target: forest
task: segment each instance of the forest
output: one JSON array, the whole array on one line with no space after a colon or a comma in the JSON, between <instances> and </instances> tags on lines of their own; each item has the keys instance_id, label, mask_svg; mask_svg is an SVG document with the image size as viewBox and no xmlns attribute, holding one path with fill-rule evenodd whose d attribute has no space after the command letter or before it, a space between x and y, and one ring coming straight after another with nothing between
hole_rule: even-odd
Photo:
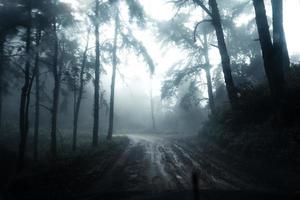
<instances>
[{"instance_id":1,"label":"forest","mask_svg":"<svg viewBox=\"0 0 300 200\"><path fill-rule=\"evenodd\" d=\"M148 200L253 199L300 199L300 29L298 25L300 17L300 0L0 0L0 200L70 199L87 200L138 200Z\"/></svg>"}]
</instances>

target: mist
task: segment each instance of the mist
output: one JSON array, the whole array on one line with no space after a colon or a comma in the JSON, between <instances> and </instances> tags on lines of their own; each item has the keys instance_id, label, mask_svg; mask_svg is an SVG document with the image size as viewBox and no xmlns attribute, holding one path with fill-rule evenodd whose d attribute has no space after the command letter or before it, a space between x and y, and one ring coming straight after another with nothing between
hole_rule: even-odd
<instances>
[{"instance_id":1,"label":"mist","mask_svg":"<svg viewBox=\"0 0 300 200\"><path fill-rule=\"evenodd\" d=\"M300 92L300 29L298 25L300 5L298 0L147 0L0 0L0 199L195 199L298 199L300 180L299 108Z\"/></svg>"}]
</instances>

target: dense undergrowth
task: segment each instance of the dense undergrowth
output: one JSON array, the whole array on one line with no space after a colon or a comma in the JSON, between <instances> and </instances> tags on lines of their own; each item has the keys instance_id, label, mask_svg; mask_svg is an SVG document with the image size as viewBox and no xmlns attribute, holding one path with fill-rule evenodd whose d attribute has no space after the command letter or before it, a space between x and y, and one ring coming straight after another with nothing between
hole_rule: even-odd
<instances>
[{"instance_id":1,"label":"dense undergrowth","mask_svg":"<svg viewBox=\"0 0 300 200\"><path fill-rule=\"evenodd\" d=\"M285 163L300 164L300 74L300 65L294 65L291 70L287 78L286 87L286 93L280 109L278 105L274 105L270 92L266 83L261 84L257 86L240 91L241 93L239 109L234 111L225 106L219 107L215 115L210 117L201 130L200 134L216 142L223 148L230 152L248 159L271 161Z\"/></svg>"}]
</instances>

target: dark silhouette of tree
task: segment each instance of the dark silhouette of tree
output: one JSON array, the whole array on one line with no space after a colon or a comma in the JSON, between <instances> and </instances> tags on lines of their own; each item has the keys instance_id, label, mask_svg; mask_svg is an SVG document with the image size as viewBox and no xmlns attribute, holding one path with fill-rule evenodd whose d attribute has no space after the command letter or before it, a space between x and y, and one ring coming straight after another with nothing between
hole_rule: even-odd
<instances>
[{"instance_id":1,"label":"dark silhouette of tree","mask_svg":"<svg viewBox=\"0 0 300 200\"><path fill-rule=\"evenodd\" d=\"M207 33L204 33L203 36L204 42L203 40L203 45L205 61L205 68L204 68L206 76L207 86L208 95L209 99L209 103L212 114L215 114L215 102L213 93L212 80L210 71L211 67L209 57L209 53L208 42Z\"/></svg>"},{"instance_id":2,"label":"dark silhouette of tree","mask_svg":"<svg viewBox=\"0 0 300 200\"><path fill-rule=\"evenodd\" d=\"M99 97L100 91L100 53L99 24L99 9L100 11L99 5L99 1L97 0L95 0L95 17L94 21L95 31L95 57L96 55L95 64L95 72L94 91L94 114L93 131L93 135L92 144L94 147L98 146L99 122L99 101L100 95Z\"/></svg>"},{"instance_id":3,"label":"dark silhouette of tree","mask_svg":"<svg viewBox=\"0 0 300 200\"><path fill-rule=\"evenodd\" d=\"M2 111L3 97L2 80L2 78L3 80L2 75L4 72L3 66L4 62L4 39L0 38L0 75L1 73L0 78L0 130L2 126Z\"/></svg>"},{"instance_id":4,"label":"dark silhouette of tree","mask_svg":"<svg viewBox=\"0 0 300 200\"><path fill-rule=\"evenodd\" d=\"M155 110L154 106L153 93L153 87L152 83L153 84L152 82L153 78L153 74L151 74L150 77L150 105L151 113L152 127L153 131L156 131L156 124L155 115L154 108Z\"/></svg>"},{"instance_id":5,"label":"dark silhouette of tree","mask_svg":"<svg viewBox=\"0 0 300 200\"><path fill-rule=\"evenodd\" d=\"M49 5L52 12L49 17L50 17L50 22L52 27L53 51L53 57L52 66L51 70L53 75L54 85L52 96L51 117L51 134L50 132L51 139L50 150L52 158L56 159L57 155L57 131L58 111L60 95L61 85L61 80L64 64L64 58L65 50L64 43L59 44L58 34L59 28L72 24L72 16L70 10L67 5L55 1L54 3Z\"/></svg>"},{"instance_id":6,"label":"dark silhouette of tree","mask_svg":"<svg viewBox=\"0 0 300 200\"><path fill-rule=\"evenodd\" d=\"M276 62L280 63L282 65L283 71L286 75L289 71L290 66L290 62L289 55L286 42L284 29L283 24L283 1L281 0L272 0L272 12L273 18L272 16L273 22L273 44L276 56L275 55Z\"/></svg>"},{"instance_id":7,"label":"dark silhouette of tree","mask_svg":"<svg viewBox=\"0 0 300 200\"><path fill-rule=\"evenodd\" d=\"M115 91L116 72L117 68L117 45L119 26L120 21L119 16L119 11L117 8L116 12L115 21L114 42L113 40L112 65L113 69L112 70L111 88L110 101L109 121L109 123L107 139L110 140L112 139L113 132L114 114L114 109Z\"/></svg>"},{"instance_id":8,"label":"dark silhouette of tree","mask_svg":"<svg viewBox=\"0 0 300 200\"><path fill-rule=\"evenodd\" d=\"M76 151L77 145L77 134L78 124L78 120L80 109L81 103L84 87L85 81L84 76L87 63L88 49L89 45L90 29L88 32L86 44L85 49L83 53L82 59L82 63L80 69L79 80L79 84L77 100L75 97L74 119L73 120L73 137L72 150L75 151ZM75 87L75 91L74 92L76 98L76 85Z\"/></svg>"},{"instance_id":9,"label":"dark silhouette of tree","mask_svg":"<svg viewBox=\"0 0 300 200\"><path fill-rule=\"evenodd\" d=\"M38 16L38 21L36 27L35 44L36 42L35 55L34 69L35 71L35 109L34 126L33 149L33 157L36 162L38 158L38 144L39 128L40 108L40 45L42 34L41 16Z\"/></svg>"},{"instance_id":10,"label":"dark silhouette of tree","mask_svg":"<svg viewBox=\"0 0 300 200\"><path fill-rule=\"evenodd\" d=\"M278 51L283 52L278 43L278 47L274 47L269 30L269 27L264 2L257 0L253 0L253 4L255 9L257 28L259 34L259 38L261 46L264 61L264 65L266 74L272 94L276 102L283 96L285 85L284 75L282 66L283 62L278 62L276 56L283 58L283 57L277 54ZM276 38L274 41L276 42Z\"/></svg>"},{"instance_id":11,"label":"dark silhouette of tree","mask_svg":"<svg viewBox=\"0 0 300 200\"><path fill-rule=\"evenodd\" d=\"M24 84L22 88L20 103L20 111L19 121L20 137L19 148L18 167L18 171L21 171L24 167L24 162L26 150L26 146L29 126L29 113L30 91L30 73L31 67L30 58L31 50L31 46L32 40L31 42L32 20L32 4L31 0L27 0L25 6L26 4L27 12L27 18L28 22L26 30L26 52L24 74L25 75L24 80Z\"/></svg>"},{"instance_id":12,"label":"dark silhouette of tree","mask_svg":"<svg viewBox=\"0 0 300 200\"><path fill-rule=\"evenodd\" d=\"M221 56L223 72L227 91L230 102L233 109L237 108L238 104L237 90L234 83L231 72L231 68L230 59L227 48L223 31L219 9L216 0L209 0L208 3L209 1L210 10L207 8L201 0L195 0L193 1L197 4L211 17L213 26L214 26L218 43L218 48Z\"/></svg>"}]
</instances>

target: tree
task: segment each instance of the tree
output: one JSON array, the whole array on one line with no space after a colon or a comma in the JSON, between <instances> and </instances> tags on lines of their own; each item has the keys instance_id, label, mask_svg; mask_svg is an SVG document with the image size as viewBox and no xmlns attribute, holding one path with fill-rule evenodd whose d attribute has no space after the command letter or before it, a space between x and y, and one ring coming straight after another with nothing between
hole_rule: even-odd
<instances>
[{"instance_id":1,"label":"tree","mask_svg":"<svg viewBox=\"0 0 300 200\"><path fill-rule=\"evenodd\" d=\"M222 67L228 95L232 108L235 109L237 108L238 104L237 90L234 83L231 72L231 68L230 59L227 49L223 30L222 26L220 13L218 7L216 0L209 0L209 5L211 10L208 9L201 0L195 0L193 1L197 4L211 17L213 26L214 26L218 43L218 47L221 58L222 63Z\"/></svg>"},{"instance_id":2,"label":"tree","mask_svg":"<svg viewBox=\"0 0 300 200\"><path fill-rule=\"evenodd\" d=\"M58 110L60 96L61 84L61 79L63 70L65 49L64 43L59 44L58 33L60 27L72 24L73 20L70 10L66 4L55 2L49 5L51 10L49 17L50 17L50 22L52 27L53 51L52 66L51 70L53 75L54 86L52 96L51 119L51 130L50 134L51 138L50 150L52 158L56 159L57 155L57 132Z\"/></svg>"},{"instance_id":3,"label":"tree","mask_svg":"<svg viewBox=\"0 0 300 200\"><path fill-rule=\"evenodd\" d=\"M35 111L34 126L34 130L33 147L34 145L33 156L34 160L37 161L38 157L38 144L39 128L40 108L40 45L42 30L40 18L42 16L38 16L38 24L36 28L35 43L36 43L35 54L35 61L34 65L35 75Z\"/></svg>"},{"instance_id":4,"label":"tree","mask_svg":"<svg viewBox=\"0 0 300 200\"><path fill-rule=\"evenodd\" d=\"M73 126L73 137L72 150L75 151L76 151L77 143L77 134L78 124L78 120L80 109L83 92L84 88L84 84L85 80L84 79L84 75L86 67L87 61L87 56L89 43L90 31L88 31L88 34L85 49L83 53L82 59L82 63L80 68L79 83L77 101L75 97L75 101L74 115ZM75 87L75 91L74 92L76 98L76 85Z\"/></svg>"},{"instance_id":5,"label":"tree","mask_svg":"<svg viewBox=\"0 0 300 200\"><path fill-rule=\"evenodd\" d=\"M95 36L96 40L95 41L95 57L96 55L95 64L95 72L94 91L94 115L93 130L93 134L92 145L97 148L98 144L99 124L99 106L100 82L100 55L99 26L99 9L100 11L99 5L99 1L97 0L95 0L95 18L94 22L95 30Z\"/></svg>"},{"instance_id":6,"label":"tree","mask_svg":"<svg viewBox=\"0 0 300 200\"><path fill-rule=\"evenodd\" d=\"M283 96L285 85L283 70L282 66L283 62L278 62L276 56L278 56L282 59L284 57L280 57L280 55L277 55L278 50L281 47L274 47L271 39L271 35L270 35L268 22L265 8L264 1L257 0L253 0L254 9L255 9L257 29L258 31L260 43L264 61L264 65L267 78L269 83L270 89L276 103L277 105ZM283 52L282 50L279 51ZM277 45L280 46L280 44ZM275 41L276 43L276 38Z\"/></svg>"},{"instance_id":7,"label":"tree","mask_svg":"<svg viewBox=\"0 0 300 200\"><path fill-rule=\"evenodd\" d=\"M166 85L162 91L166 92L166 87L173 91L173 87L177 88L185 77L193 78L197 73L199 78L201 75L201 71L204 70L206 77L206 81L208 96L209 104L211 113L214 113L215 107L214 99L213 94L212 81L210 71L211 68L209 58L209 52L208 39L212 32L211 29L211 24L210 20L204 19L199 23L194 31L184 25L189 19L189 15L181 14L171 22L161 23L158 25L160 30L160 37L164 45L165 42L172 44L174 41L177 46L182 48L189 56L178 65L182 68L172 73L173 77L172 76L171 81L175 84L170 84L170 79L165 82ZM191 38L194 34L194 40ZM168 87L172 85L172 87Z\"/></svg>"},{"instance_id":8,"label":"tree","mask_svg":"<svg viewBox=\"0 0 300 200\"><path fill-rule=\"evenodd\" d=\"M5 89L6 90L8 85L6 81L5 80L5 76L4 76L7 68L6 67L7 55L5 55L5 44L8 36L11 35L15 35L17 31L16 28L19 26L25 27L27 23L26 12L24 9L20 9L22 8L16 6L18 2L19 1L13 0L6 2L8 1L4 1L0 2L4 5L0 6L0 128L1 130L2 122L2 106L5 93Z\"/></svg>"},{"instance_id":9,"label":"tree","mask_svg":"<svg viewBox=\"0 0 300 200\"><path fill-rule=\"evenodd\" d=\"M1 131L2 123L2 112L3 96L3 83L2 79L4 71L4 50L5 40L4 38L0 36L0 129Z\"/></svg>"},{"instance_id":10,"label":"tree","mask_svg":"<svg viewBox=\"0 0 300 200\"><path fill-rule=\"evenodd\" d=\"M109 121L109 125L108 130L107 139L110 140L112 139L113 132L114 114L114 108L115 90L115 86L117 62L117 46L119 23L119 11L117 8L116 12L115 21L115 28L114 35L112 59L112 75L110 101Z\"/></svg>"},{"instance_id":11,"label":"tree","mask_svg":"<svg viewBox=\"0 0 300 200\"><path fill-rule=\"evenodd\" d=\"M28 22L26 30L26 57L24 73L25 75L24 80L24 84L22 88L20 103L20 113L19 120L20 138L19 148L18 167L18 171L22 171L24 167L24 163L26 148L27 139L29 126L29 115L30 89L29 91L30 85L30 71L31 65L30 60L31 42L31 33L32 11L32 4L31 0L26 1L27 15Z\"/></svg>"},{"instance_id":12,"label":"tree","mask_svg":"<svg viewBox=\"0 0 300 200\"><path fill-rule=\"evenodd\" d=\"M60 72L58 68L59 67L58 63L59 45L57 33L57 19L55 15L54 14L52 23L53 33L52 31L53 36L54 52L53 59L52 70L54 81L54 86L52 99L53 103L52 102L51 117L51 144L50 148L51 150L51 154L53 158L56 158L57 154L57 138L56 134L57 130L57 123L58 105L59 101L60 83Z\"/></svg>"},{"instance_id":13,"label":"tree","mask_svg":"<svg viewBox=\"0 0 300 200\"><path fill-rule=\"evenodd\" d=\"M151 112L152 128L154 132L156 129L156 123L154 110L154 106L153 93L153 87L152 83L153 84L152 82L153 78L153 74L151 74L150 77L150 106Z\"/></svg>"},{"instance_id":14,"label":"tree","mask_svg":"<svg viewBox=\"0 0 300 200\"><path fill-rule=\"evenodd\" d=\"M205 68L204 68L206 76L207 85L207 89L209 101L209 103L212 115L213 114L215 114L215 104L212 85L212 80L210 71L211 67L209 57L209 53L208 42L207 33L204 33L203 35L204 41L203 45L205 61Z\"/></svg>"},{"instance_id":15,"label":"tree","mask_svg":"<svg viewBox=\"0 0 300 200\"><path fill-rule=\"evenodd\" d=\"M131 29L130 31L129 25L124 22L121 25L119 15L120 11L119 6L119 1L111 1L112 8L115 15L114 19L115 23L115 27L113 43L112 52L112 71L111 88L110 101L109 120L109 124L107 137L108 141L112 139L114 123L114 112L115 90L116 73L117 67L117 62L118 38L119 34L123 40L123 48L131 49L132 47L136 51L143 56L146 62L149 66L152 75L154 71L154 65L152 60L146 49L141 42L136 39L133 35ZM129 12L130 20L136 19L136 23L141 26L143 26L145 21L144 16L144 12L143 8L138 1L134 0L127 0L126 2ZM127 27L128 34L123 34L124 27ZM151 106L152 109L152 103Z\"/></svg>"},{"instance_id":16,"label":"tree","mask_svg":"<svg viewBox=\"0 0 300 200\"><path fill-rule=\"evenodd\" d=\"M273 26L273 42L275 54L276 54L275 59L277 59L276 63L277 62L281 64L285 75L289 72L290 64L289 54L288 51L286 42L284 29L283 24L283 1L281 0L271 0L272 4Z\"/></svg>"}]
</instances>

